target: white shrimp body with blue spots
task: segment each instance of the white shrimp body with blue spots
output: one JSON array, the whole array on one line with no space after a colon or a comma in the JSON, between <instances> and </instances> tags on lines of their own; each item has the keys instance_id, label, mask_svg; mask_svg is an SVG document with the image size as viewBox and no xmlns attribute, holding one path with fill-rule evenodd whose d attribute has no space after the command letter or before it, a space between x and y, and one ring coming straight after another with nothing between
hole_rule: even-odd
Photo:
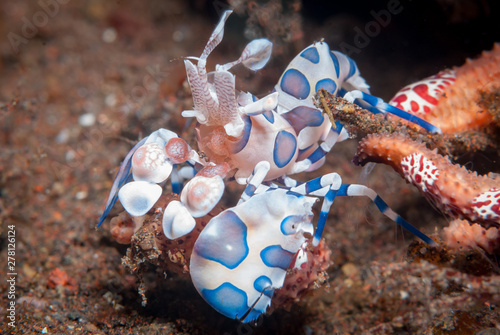
<instances>
[{"instance_id":1,"label":"white shrimp body with blue spots","mask_svg":"<svg viewBox=\"0 0 500 335\"><path fill-rule=\"evenodd\" d=\"M301 172L306 169L313 170L322 164L322 159L314 156L324 156L325 153L317 150L320 145L331 133L331 123L327 116L314 106L313 97L318 89L323 88L334 94L342 93L346 90L356 88L368 92L368 86L360 75L356 64L347 56L338 52L330 51L327 43L319 42L308 47L292 60L275 87L275 91L278 95L278 102L276 108L257 115L243 116L244 127L243 136L231 144L230 155L231 164L239 169L235 176L237 180L244 180L250 175L256 163L263 160L271 162L271 168L265 180L272 180L282 176ZM249 94L242 93L238 98L240 107L253 102L257 99ZM295 164L311 157L313 162L320 161L314 166ZM200 133L202 138L214 130L210 128L204 130L200 128Z\"/></svg>"},{"instance_id":2,"label":"white shrimp body with blue spots","mask_svg":"<svg viewBox=\"0 0 500 335\"><path fill-rule=\"evenodd\" d=\"M195 244L190 265L191 277L196 288L205 300L219 312L233 319L240 319L244 322L250 322L265 312L270 303L275 289L282 287L289 266L300 247L306 240L305 233L313 234L311 206L316 199L280 189L276 189L256 195L235 207L224 211L210 221L200 235Z\"/></svg>"},{"instance_id":3,"label":"white shrimp body with blue spots","mask_svg":"<svg viewBox=\"0 0 500 335\"><path fill-rule=\"evenodd\" d=\"M325 139L330 129L331 124L327 117L314 106L313 98L317 91L322 88L335 95L343 95L347 91L355 89L368 93L369 87L361 76L355 62L347 56L339 52L331 51L327 43L323 42L318 42L309 46L293 59L284 72L275 88L279 95L279 100L277 112L289 121L297 132L300 153L298 159L300 160L307 156L317 148L319 142Z\"/></svg>"},{"instance_id":4,"label":"white shrimp body with blue spots","mask_svg":"<svg viewBox=\"0 0 500 335\"><path fill-rule=\"evenodd\" d=\"M242 136L235 140L225 138L225 144L230 154L223 158L229 160L232 166L237 166L238 170L235 175L237 180L241 179L245 180L251 175L254 168L257 163L263 160L270 162L273 168L265 179L272 180L284 175L290 174L298 156L299 150L297 139L297 135L293 126L289 123L287 119L271 110L258 115L248 116L244 115L242 118L244 125ZM199 126L199 137L213 136L214 132L213 128ZM241 96L247 95L246 99L253 99L251 94L242 93ZM203 147L207 152L207 148Z\"/></svg>"},{"instance_id":5,"label":"white shrimp body with blue spots","mask_svg":"<svg viewBox=\"0 0 500 335\"><path fill-rule=\"evenodd\" d=\"M295 108L298 104L313 107L312 98L318 90L322 88L333 94L342 94L353 89L358 89L368 93L369 87L361 76L357 67L354 61L346 55L336 51L331 51L327 43L323 42L317 42L304 49L302 52L293 59L284 72L275 88L279 93L279 102L278 113L285 113Z\"/></svg>"}]
</instances>

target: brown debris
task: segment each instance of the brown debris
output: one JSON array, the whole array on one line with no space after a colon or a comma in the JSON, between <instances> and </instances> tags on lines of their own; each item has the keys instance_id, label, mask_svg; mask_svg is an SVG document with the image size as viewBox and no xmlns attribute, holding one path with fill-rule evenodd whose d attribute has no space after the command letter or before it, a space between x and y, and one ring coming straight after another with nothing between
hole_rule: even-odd
<instances>
[{"instance_id":1,"label":"brown debris","mask_svg":"<svg viewBox=\"0 0 500 335\"><path fill-rule=\"evenodd\" d=\"M492 137L493 132L489 133L482 131L467 131L451 134L443 134L431 133L415 125L390 119L381 114L374 114L369 111L349 102L341 97L336 97L322 88L317 94L317 106L323 109L330 119L332 124L337 120L341 122L346 128L350 134L398 133L406 135L410 139L422 142L430 149L436 149L443 155L454 157L470 152L479 151L484 151L489 149L498 147L498 142Z\"/></svg>"},{"instance_id":2,"label":"brown debris","mask_svg":"<svg viewBox=\"0 0 500 335\"><path fill-rule=\"evenodd\" d=\"M75 278L71 278L65 271L58 268L54 268L56 269L52 270L49 276L47 286L53 289L59 287L64 287L68 292L75 293L77 290L77 283Z\"/></svg>"},{"instance_id":3,"label":"brown debris","mask_svg":"<svg viewBox=\"0 0 500 335\"><path fill-rule=\"evenodd\" d=\"M430 246L419 241L415 241L410 244L407 253L407 260L412 263L416 263L425 261L444 269L451 268L466 274L477 276L481 276L500 275L500 270L494 260L496 256L484 254L486 253L479 248L465 248L457 249L453 247L447 246L444 242L435 246Z\"/></svg>"}]
</instances>

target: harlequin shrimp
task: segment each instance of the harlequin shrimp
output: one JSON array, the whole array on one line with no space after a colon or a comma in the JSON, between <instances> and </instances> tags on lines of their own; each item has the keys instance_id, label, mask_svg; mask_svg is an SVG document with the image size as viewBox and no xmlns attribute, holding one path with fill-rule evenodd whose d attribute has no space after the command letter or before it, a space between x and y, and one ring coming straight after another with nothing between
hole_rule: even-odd
<instances>
[{"instance_id":1,"label":"harlequin shrimp","mask_svg":"<svg viewBox=\"0 0 500 335\"><path fill-rule=\"evenodd\" d=\"M235 171L234 178L243 185L259 161L268 161L271 166L263 181L274 180L280 178L288 187L297 183L286 175L315 169L323 164L325 155L329 152L335 143L347 138L347 134L339 123L334 129L326 116L313 105L312 97L317 89L324 88L333 93L344 93L348 90L357 89L349 92L353 99L362 99L379 112L394 111L398 114L434 131L438 129L422 120L391 106L368 94L368 86L361 76L354 61L342 53L331 51L325 42L316 43L308 47L293 60L280 79L273 93L259 100L249 93L236 93L234 76L227 70L240 63L254 70L261 68L269 58L271 45L269 41L261 39L255 40L249 43L238 60L224 65L218 65L209 80L205 66L208 55L222 40L224 24L231 11L227 11L214 31L200 57L191 59L199 60L196 68L189 60L185 61L187 75L192 91L195 109L191 111L184 111L182 115L186 117L197 117L198 145L208 157L210 162L215 164L226 163Z\"/></svg>"},{"instance_id":2,"label":"harlequin shrimp","mask_svg":"<svg viewBox=\"0 0 500 335\"><path fill-rule=\"evenodd\" d=\"M163 231L167 238L173 240L188 234L194 227L196 218L207 214L221 199L226 184L233 178L238 183L246 186L238 204L225 210L210 220L196 241L189 269L195 287L210 305L226 316L248 322L265 312L271 301L274 290L280 288L294 257L312 237L312 244L318 246L332 202L338 196L365 196L371 199L382 213L429 244L434 242L390 209L374 191L363 185L343 184L340 175L333 173L305 182L296 181L287 175L316 169L323 164L325 156L337 142L345 139L349 136L340 123L333 125L314 105L312 98L318 88L324 88L334 94L346 94L378 112L394 112L431 131L440 131L421 119L398 109L369 94L368 87L353 60L339 52L331 51L325 42L318 42L306 48L288 66L272 93L260 99L249 93L238 92L235 87L235 76L228 71L239 63L252 70L261 69L270 58L272 43L265 39L258 39L250 42L236 61L216 66L215 72L207 73L206 61L213 49L222 41L225 22L232 11L226 11L210 37L200 57L189 57L184 61L195 109L182 112L183 117L195 117L197 121L197 145L204 154L202 158L172 131L160 129L138 143L129 153L122 164L115 180L99 225L101 224L118 198L127 212L135 217L140 217L152 208L162 193L161 185L170 177L173 190L179 189L181 199L170 202L166 208L161 208ZM312 205L318 197L324 198L315 232L312 223ZM183 179L188 181L180 192Z\"/></svg>"}]
</instances>

